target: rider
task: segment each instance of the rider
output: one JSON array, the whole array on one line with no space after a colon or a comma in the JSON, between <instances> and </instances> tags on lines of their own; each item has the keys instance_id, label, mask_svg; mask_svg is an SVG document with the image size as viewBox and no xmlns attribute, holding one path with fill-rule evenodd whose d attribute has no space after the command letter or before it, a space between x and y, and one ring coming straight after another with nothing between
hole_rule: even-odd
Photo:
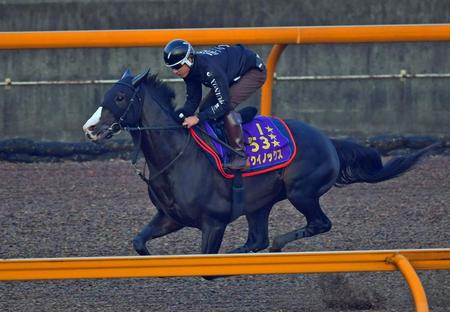
<instances>
[{"instance_id":1,"label":"rider","mask_svg":"<svg viewBox=\"0 0 450 312\"><path fill-rule=\"evenodd\" d=\"M173 74L184 79L186 86L186 100L179 112L186 116L182 125L189 128L205 120L215 120L223 118L229 144L240 154L245 154L245 149L240 115L234 111L235 107L248 98L264 84L266 77L265 65L259 55L242 45L220 45L204 50L195 52L190 43L184 40L178 39L169 42L164 49L164 62L171 70ZM235 154L233 160L224 166L236 170L244 169L247 163L246 158ZM210 92L202 99L202 85L211 88ZM198 107L200 112L195 113Z\"/></svg>"}]
</instances>

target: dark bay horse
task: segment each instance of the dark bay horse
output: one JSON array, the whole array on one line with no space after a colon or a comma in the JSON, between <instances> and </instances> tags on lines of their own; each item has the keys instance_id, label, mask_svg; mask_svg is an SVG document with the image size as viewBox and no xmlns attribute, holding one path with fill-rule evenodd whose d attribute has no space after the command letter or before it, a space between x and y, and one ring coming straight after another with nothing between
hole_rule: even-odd
<instances>
[{"instance_id":1,"label":"dark bay horse","mask_svg":"<svg viewBox=\"0 0 450 312\"><path fill-rule=\"evenodd\" d=\"M231 180L224 178L212 165L205 154L196 144L187 129L182 128L174 112L174 92L154 75L147 72L134 77L127 70L122 77L105 95L101 106L86 123L83 128L88 138L95 142L101 142L110 138L122 128L129 129L135 143L140 147L152 175L148 184L149 195L158 212L133 240L134 249L141 255L150 255L145 242L179 230L185 226L199 228L202 232L201 253L218 253L226 227L231 221ZM245 189L245 206L243 211L248 223L248 237L246 243L230 252L256 252L269 247L268 224L269 214L275 203L287 198L297 210L305 216L307 222L306 226L276 237L270 246L270 251L280 251L289 242L329 231L332 224L321 208L318 199L335 185L340 186L361 182L375 183L395 178L410 169L432 146L407 156L394 158L383 165L380 155L376 150L347 141L330 139L320 131L300 121L286 120L299 151L292 162L285 168L242 179Z\"/></svg>"}]
</instances>

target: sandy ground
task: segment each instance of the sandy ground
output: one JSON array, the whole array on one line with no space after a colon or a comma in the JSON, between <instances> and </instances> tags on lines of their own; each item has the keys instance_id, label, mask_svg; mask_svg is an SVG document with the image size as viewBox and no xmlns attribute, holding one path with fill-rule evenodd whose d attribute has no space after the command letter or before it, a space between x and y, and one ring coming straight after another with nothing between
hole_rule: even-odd
<instances>
[{"instance_id":1,"label":"sandy ground","mask_svg":"<svg viewBox=\"0 0 450 312\"><path fill-rule=\"evenodd\" d=\"M408 286L399 272L387 273L358 273L252 276L235 276L210 282L197 277L156 279L77 280L25 282L0 282L0 311L275 311L415 311ZM31 164L0 162L0 258L118 256L135 255L131 242L133 237L155 212L146 194L146 186L134 173L129 163L121 160L108 161L37 163ZM341 189L334 188L322 198L322 206L334 224L332 230L325 234L292 243L285 248L285 252L312 251L427 248L450 248L450 157L432 156L419 165L416 169L397 179L373 185L363 184L352 185ZM420 271L419 275L426 290L431 311L450 311L450 271ZM152 242L149 247L154 254L196 254L200 248L200 231L193 229L185 229ZM271 238L304 225L304 219L286 200L276 206L271 214L270 231ZM227 228L221 251L230 249L245 242L247 227L245 219L241 217Z\"/></svg>"}]
</instances>

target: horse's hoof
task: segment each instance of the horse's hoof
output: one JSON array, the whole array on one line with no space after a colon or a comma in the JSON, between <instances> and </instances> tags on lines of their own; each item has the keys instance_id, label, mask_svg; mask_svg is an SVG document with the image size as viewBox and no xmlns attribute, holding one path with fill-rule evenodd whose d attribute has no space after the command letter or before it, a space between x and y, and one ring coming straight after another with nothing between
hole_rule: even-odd
<instances>
[{"instance_id":1,"label":"horse's hoof","mask_svg":"<svg viewBox=\"0 0 450 312\"><path fill-rule=\"evenodd\" d=\"M286 244L286 242L283 238L282 235L281 237L277 237L272 241L272 245L270 247L269 251L272 252L281 252L282 250L282 248L284 248Z\"/></svg>"},{"instance_id":2,"label":"horse's hoof","mask_svg":"<svg viewBox=\"0 0 450 312\"><path fill-rule=\"evenodd\" d=\"M136 239L133 239L133 246L136 252L140 255L145 256L150 255L150 254L146 246L144 241L138 238L134 238Z\"/></svg>"},{"instance_id":3,"label":"horse's hoof","mask_svg":"<svg viewBox=\"0 0 450 312\"><path fill-rule=\"evenodd\" d=\"M252 251L245 245L244 245L242 246L241 246L229 251L226 252L228 253L248 253Z\"/></svg>"},{"instance_id":4,"label":"horse's hoof","mask_svg":"<svg viewBox=\"0 0 450 312\"><path fill-rule=\"evenodd\" d=\"M281 252L283 247L284 247L284 245L280 245L282 244L276 242L275 240L272 244L273 245L269 248L269 252Z\"/></svg>"}]
</instances>

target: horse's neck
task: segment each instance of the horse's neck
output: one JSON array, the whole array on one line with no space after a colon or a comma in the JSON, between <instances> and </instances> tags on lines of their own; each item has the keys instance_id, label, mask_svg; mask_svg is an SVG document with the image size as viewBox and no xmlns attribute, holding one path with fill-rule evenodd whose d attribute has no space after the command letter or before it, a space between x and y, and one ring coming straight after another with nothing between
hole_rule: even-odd
<instances>
[{"instance_id":1,"label":"horse's neck","mask_svg":"<svg viewBox=\"0 0 450 312\"><path fill-rule=\"evenodd\" d=\"M178 156L179 153L185 149L188 138L188 134L179 130L159 130L155 131L147 131L142 134L141 149L148 163L158 168L167 165L168 162Z\"/></svg>"},{"instance_id":2,"label":"horse's neck","mask_svg":"<svg viewBox=\"0 0 450 312\"><path fill-rule=\"evenodd\" d=\"M142 132L141 147L143 154L150 166L159 169L164 167L172 160L179 156L177 155L186 147L188 132L181 128L179 129L151 130ZM141 122L143 127L166 127L177 126L176 122L162 110L157 103L148 102L152 98L146 95L146 98L143 109Z\"/></svg>"}]
</instances>

